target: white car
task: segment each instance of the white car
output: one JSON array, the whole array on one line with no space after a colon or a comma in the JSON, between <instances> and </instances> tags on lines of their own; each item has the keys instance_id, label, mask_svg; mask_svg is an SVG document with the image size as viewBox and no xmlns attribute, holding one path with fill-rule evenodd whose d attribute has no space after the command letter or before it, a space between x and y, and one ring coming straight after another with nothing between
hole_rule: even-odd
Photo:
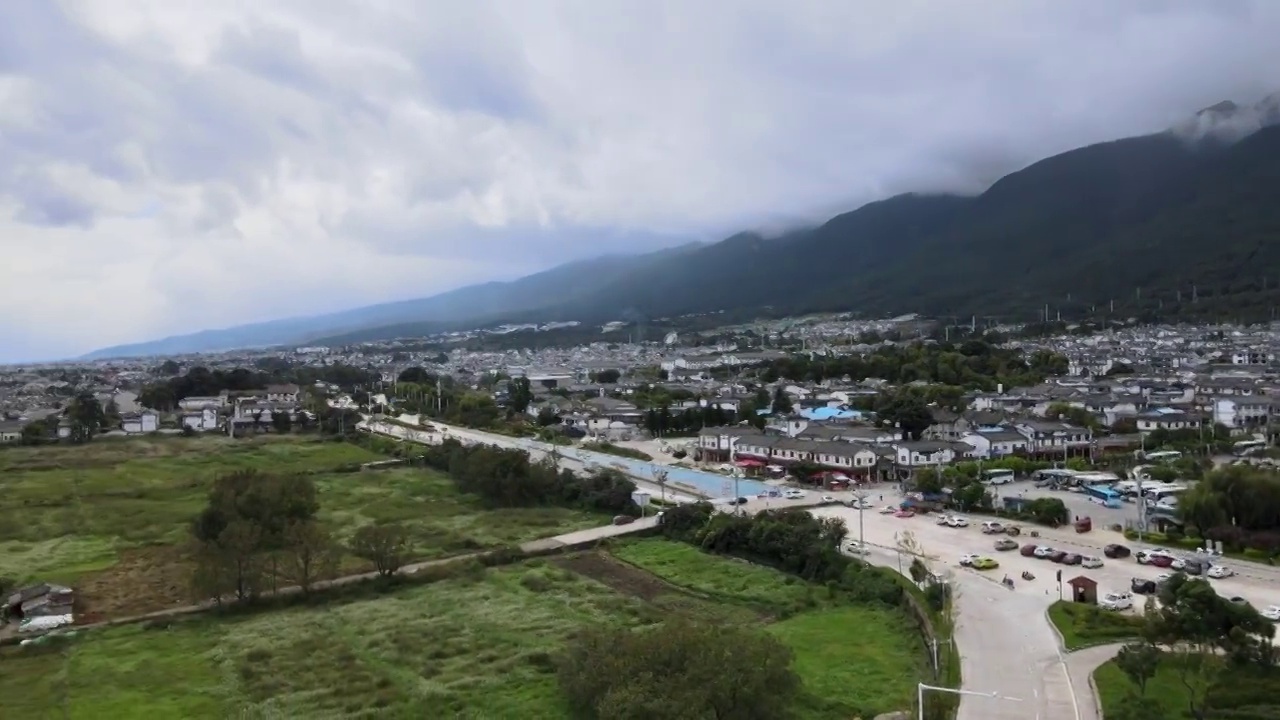
<instances>
[{"instance_id":1,"label":"white car","mask_svg":"<svg viewBox=\"0 0 1280 720\"><path fill-rule=\"evenodd\" d=\"M968 527L969 523L967 519L961 516L953 516L948 519L946 524L951 527L961 528Z\"/></svg>"},{"instance_id":2,"label":"white car","mask_svg":"<svg viewBox=\"0 0 1280 720\"><path fill-rule=\"evenodd\" d=\"M959 564L966 567L971 566L973 563L979 556L975 554L963 554L959 559Z\"/></svg>"},{"instance_id":3,"label":"white car","mask_svg":"<svg viewBox=\"0 0 1280 720\"><path fill-rule=\"evenodd\" d=\"M1133 598L1131 593L1108 593L1099 600L1098 604L1102 609L1116 611L1129 609L1133 607Z\"/></svg>"},{"instance_id":4,"label":"white car","mask_svg":"<svg viewBox=\"0 0 1280 720\"><path fill-rule=\"evenodd\" d=\"M1206 573L1209 578L1220 579L1233 576L1235 573L1231 568L1221 565L1212 565Z\"/></svg>"},{"instance_id":5,"label":"white car","mask_svg":"<svg viewBox=\"0 0 1280 720\"><path fill-rule=\"evenodd\" d=\"M891 505L886 505L879 510L879 514L894 514L899 509Z\"/></svg>"},{"instance_id":6,"label":"white car","mask_svg":"<svg viewBox=\"0 0 1280 720\"><path fill-rule=\"evenodd\" d=\"M1081 565L1085 568L1092 569L1100 568L1104 565L1103 560L1095 556L1087 556L1082 559Z\"/></svg>"},{"instance_id":7,"label":"white car","mask_svg":"<svg viewBox=\"0 0 1280 720\"><path fill-rule=\"evenodd\" d=\"M1170 566L1174 570L1184 570L1186 567L1186 562L1181 558L1174 557Z\"/></svg>"},{"instance_id":8,"label":"white car","mask_svg":"<svg viewBox=\"0 0 1280 720\"><path fill-rule=\"evenodd\" d=\"M1174 577L1174 573L1162 573L1156 576L1155 581L1157 585L1161 585L1172 579Z\"/></svg>"},{"instance_id":9,"label":"white car","mask_svg":"<svg viewBox=\"0 0 1280 720\"><path fill-rule=\"evenodd\" d=\"M1034 553L1034 557L1042 559L1050 556L1054 554L1054 549L1048 546L1040 545L1035 548Z\"/></svg>"},{"instance_id":10,"label":"white car","mask_svg":"<svg viewBox=\"0 0 1280 720\"><path fill-rule=\"evenodd\" d=\"M803 499L807 497L807 493L805 491L796 489L790 489L784 492L784 497L787 499Z\"/></svg>"},{"instance_id":11,"label":"white car","mask_svg":"<svg viewBox=\"0 0 1280 720\"><path fill-rule=\"evenodd\" d=\"M820 501L828 503L832 502L836 502L836 500L833 496L829 495L823 495Z\"/></svg>"},{"instance_id":12,"label":"white car","mask_svg":"<svg viewBox=\"0 0 1280 720\"><path fill-rule=\"evenodd\" d=\"M849 506L856 509L873 509L874 505L870 500L863 498L849 502Z\"/></svg>"},{"instance_id":13,"label":"white car","mask_svg":"<svg viewBox=\"0 0 1280 720\"><path fill-rule=\"evenodd\" d=\"M846 542L844 549L847 553L855 555L869 555L870 551L866 546L855 540Z\"/></svg>"},{"instance_id":14,"label":"white car","mask_svg":"<svg viewBox=\"0 0 1280 720\"><path fill-rule=\"evenodd\" d=\"M1280 606L1271 605L1259 613L1266 619L1273 622L1280 622Z\"/></svg>"},{"instance_id":15,"label":"white car","mask_svg":"<svg viewBox=\"0 0 1280 720\"><path fill-rule=\"evenodd\" d=\"M951 520L950 516L945 514L941 514L936 518L935 523L940 526L944 526L949 525Z\"/></svg>"}]
</instances>

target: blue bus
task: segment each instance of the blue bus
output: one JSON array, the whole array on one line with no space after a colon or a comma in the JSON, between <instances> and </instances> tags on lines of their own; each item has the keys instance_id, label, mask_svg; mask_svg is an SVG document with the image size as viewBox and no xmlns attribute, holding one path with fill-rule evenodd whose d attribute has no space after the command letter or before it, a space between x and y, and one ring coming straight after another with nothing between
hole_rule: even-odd
<instances>
[{"instance_id":1,"label":"blue bus","mask_svg":"<svg viewBox=\"0 0 1280 720\"><path fill-rule=\"evenodd\" d=\"M1120 492L1109 487L1101 485L1086 485L1084 488L1084 493L1089 496L1099 500L1107 507L1119 507L1122 500L1122 496Z\"/></svg>"}]
</instances>

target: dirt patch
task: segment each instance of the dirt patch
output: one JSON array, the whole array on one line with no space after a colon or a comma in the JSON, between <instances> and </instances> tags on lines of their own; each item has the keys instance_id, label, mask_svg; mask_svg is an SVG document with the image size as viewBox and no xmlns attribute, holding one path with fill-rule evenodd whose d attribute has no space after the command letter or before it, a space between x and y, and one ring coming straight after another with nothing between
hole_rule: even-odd
<instances>
[{"instance_id":1,"label":"dirt patch","mask_svg":"<svg viewBox=\"0 0 1280 720\"><path fill-rule=\"evenodd\" d=\"M140 614L190 604L192 600L190 589L191 563L180 549L169 547L147 547L124 551L115 565L104 570L86 575L76 584L77 598L77 622L83 624L116 617Z\"/></svg>"},{"instance_id":2,"label":"dirt patch","mask_svg":"<svg viewBox=\"0 0 1280 720\"><path fill-rule=\"evenodd\" d=\"M596 581L620 593L632 596L650 602L662 596L684 591L644 571L599 553L586 553L578 555L561 557L554 561L556 565Z\"/></svg>"}]
</instances>

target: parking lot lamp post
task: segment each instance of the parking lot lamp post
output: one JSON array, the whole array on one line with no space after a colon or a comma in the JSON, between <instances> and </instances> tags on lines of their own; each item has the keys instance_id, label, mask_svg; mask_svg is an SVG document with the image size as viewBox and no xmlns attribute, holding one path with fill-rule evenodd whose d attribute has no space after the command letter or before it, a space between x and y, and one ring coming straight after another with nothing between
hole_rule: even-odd
<instances>
[{"instance_id":1,"label":"parking lot lamp post","mask_svg":"<svg viewBox=\"0 0 1280 720\"><path fill-rule=\"evenodd\" d=\"M926 690L954 694L989 698L1013 702L1021 702L1021 699L1001 695L995 692L982 692L928 685L918 682L917 689L918 720L925 720L924 703L924 694Z\"/></svg>"}]
</instances>

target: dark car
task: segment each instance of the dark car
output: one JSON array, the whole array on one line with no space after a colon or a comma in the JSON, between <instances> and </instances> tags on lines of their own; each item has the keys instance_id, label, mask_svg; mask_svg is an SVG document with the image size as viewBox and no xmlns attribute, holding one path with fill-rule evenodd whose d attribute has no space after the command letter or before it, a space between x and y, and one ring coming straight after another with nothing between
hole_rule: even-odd
<instances>
[{"instance_id":1,"label":"dark car","mask_svg":"<svg viewBox=\"0 0 1280 720\"><path fill-rule=\"evenodd\" d=\"M738 497L731 500L729 504L736 505L746 505L750 500L746 497Z\"/></svg>"},{"instance_id":2,"label":"dark car","mask_svg":"<svg viewBox=\"0 0 1280 720\"><path fill-rule=\"evenodd\" d=\"M635 522L636 518L632 516L624 515L618 515L613 518L613 525L626 525Z\"/></svg>"},{"instance_id":3,"label":"dark car","mask_svg":"<svg viewBox=\"0 0 1280 720\"><path fill-rule=\"evenodd\" d=\"M1165 568L1171 567L1174 561L1174 558L1170 556L1159 554L1154 554L1149 556L1148 563L1156 567Z\"/></svg>"},{"instance_id":4,"label":"dark car","mask_svg":"<svg viewBox=\"0 0 1280 720\"><path fill-rule=\"evenodd\" d=\"M1138 578L1133 578L1131 582L1131 589L1134 594L1154 594L1157 589L1155 581Z\"/></svg>"},{"instance_id":5,"label":"dark car","mask_svg":"<svg viewBox=\"0 0 1280 720\"><path fill-rule=\"evenodd\" d=\"M1118 559L1129 557L1131 554L1131 550L1126 546L1118 544L1109 544L1104 549L1104 555L1109 558Z\"/></svg>"},{"instance_id":6,"label":"dark car","mask_svg":"<svg viewBox=\"0 0 1280 720\"><path fill-rule=\"evenodd\" d=\"M1073 553L1068 553L1061 559L1061 563L1065 565L1078 565L1082 563L1082 558L1079 554Z\"/></svg>"},{"instance_id":7,"label":"dark car","mask_svg":"<svg viewBox=\"0 0 1280 720\"><path fill-rule=\"evenodd\" d=\"M1055 563L1062 563L1069 554L1064 551L1058 550L1050 554L1047 559Z\"/></svg>"},{"instance_id":8,"label":"dark car","mask_svg":"<svg viewBox=\"0 0 1280 720\"><path fill-rule=\"evenodd\" d=\"M1026 557L1030 557L1034 556L1037 545L1033 543L1024 545L1020 549L1020 555Z\"/></svg>"}]
</instances>

